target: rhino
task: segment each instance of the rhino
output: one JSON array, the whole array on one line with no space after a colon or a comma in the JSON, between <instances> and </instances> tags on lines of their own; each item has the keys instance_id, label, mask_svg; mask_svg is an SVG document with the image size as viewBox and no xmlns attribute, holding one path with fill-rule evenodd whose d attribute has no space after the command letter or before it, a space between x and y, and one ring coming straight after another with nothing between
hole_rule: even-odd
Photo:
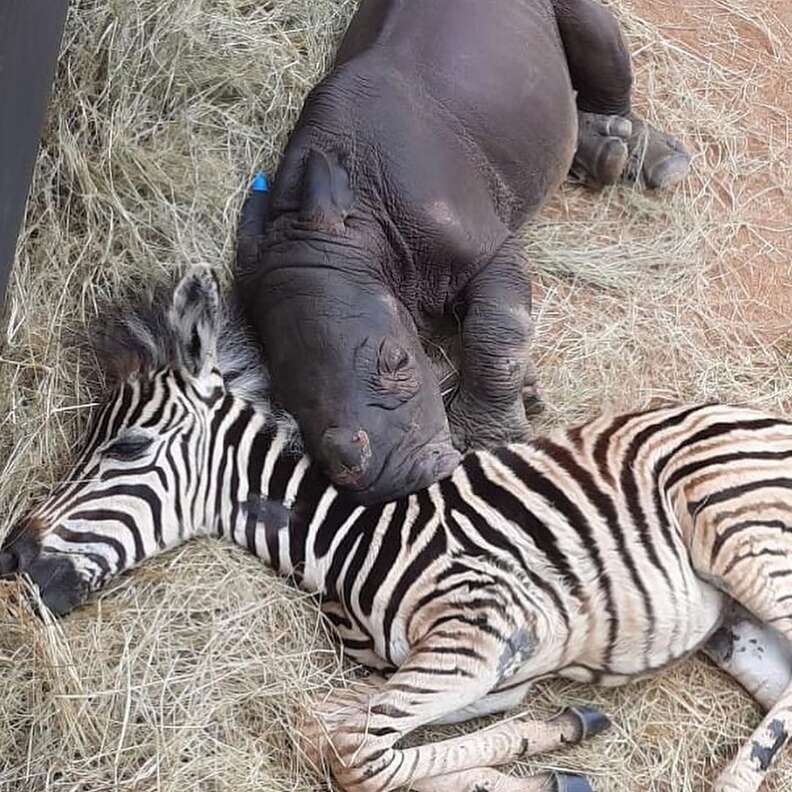
<instances>
[{"instance_id":1,"label":"rhino","mask_svg":"<svg viewBox=\"0 0 792 792\"><path fill-rule=\"evenodd\" d=\"M632 113L630 56L616 20L608 9L591 0L362 0L342 41L332 70L307 96L269 191L253 191L241 211L237 251L238 286L245 311L265 350L276 398L296 418L308 450L335 484L363 504L390 500L450 474L467 448L523 440L530 434L529 414L543 406L528 351L532 334L530 262L515 235L568 176L595 189L622 180L650 189L667 188L686 176L691 158L680 143ZM449 338L458 353L458 383L446 401L421 338Z\"/></svg>"}]
</instances>

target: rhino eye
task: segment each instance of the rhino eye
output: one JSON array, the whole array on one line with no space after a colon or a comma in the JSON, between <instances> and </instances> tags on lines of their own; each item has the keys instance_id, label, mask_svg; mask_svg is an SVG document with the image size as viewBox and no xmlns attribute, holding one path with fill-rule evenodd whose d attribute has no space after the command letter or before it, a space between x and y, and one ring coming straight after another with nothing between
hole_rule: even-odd
<instances>
[{"instance_id":1,"label":"rhino eye","mask_svg":"<svg viewBox=\"0 0 792 792\"><path fill-rule=\"evenodd\" d=\"M379 350L378 363L379 373L386 376L399 374L410 365L410 357L408 352L404 348L397 344L383 342Z\"/></svg>"},{"instance_id":2,"label":"rhino eye","mask_svg":"<svg viewBox=\"0 0 792 792\"><path fill-rule=\"evenodd\" d=\"M420 385L419 374L414 359L410 353L398 344L385 340L380 346L377 362L377 375L371 389L373 400L371 404L389 409L393 409L409 400L418 392Z\"/></svg>"},{"instance_id":3,"label":"rhino eye","mask_svg":"<svg viewBox=\"0 0 792 792\"><path fill-rule=\"evenodd\" d=\"M142 435L130 435L121 438L110 444L104 451L105 456L122 461L133 461L141 458L150 447L153 442L153 438Z\"/></svg>"}]
</instances>

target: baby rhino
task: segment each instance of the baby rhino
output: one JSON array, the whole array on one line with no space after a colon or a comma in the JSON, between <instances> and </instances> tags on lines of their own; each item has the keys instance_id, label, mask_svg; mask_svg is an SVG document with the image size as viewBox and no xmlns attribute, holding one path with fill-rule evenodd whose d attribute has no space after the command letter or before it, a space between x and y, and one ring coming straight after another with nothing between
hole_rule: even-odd
<instances>
[{"instance_id":1,"label":"baby rhino","mask_svg":"<svg viewBox=\"0 0 792 792\"><path fill-rule=\"evenodd\" d=\"M632 115L630 58L615 20L607 9L590 0L363 0L341 45L333 71L310 93L285 151L271 194L255 193L244 209L239 238L241 285L247 311L267 352L276 396L298 422L308 448L335 483L366 504L419 489L449 474L459 461L457 450L527 438L527 412L540 406L528 353L532 327L529 264L514 234L526 220L534 216L569 173L593 186L625 179L651 188L668 186L686 174L690 160L679 144ZM420 337L451 334L459 348L459 384L446 410Z\"/></svg>"}]
</instances>

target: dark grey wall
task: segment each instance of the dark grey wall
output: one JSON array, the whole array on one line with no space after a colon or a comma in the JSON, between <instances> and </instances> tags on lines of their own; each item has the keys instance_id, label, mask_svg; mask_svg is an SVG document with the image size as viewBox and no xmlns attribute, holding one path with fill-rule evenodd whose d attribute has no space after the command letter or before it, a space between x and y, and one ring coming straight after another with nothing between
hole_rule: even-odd
<instances>
[{"instance_id":1,"label":"dark grey wall","mask_svg":"<svg viewBox=\"0 0 792 792\"><path fill-rule=\"evenodd\" d=\"M61 41L68 0L0 0L0 311L14 256L16 241L23 215Z\"/></svg>"}]
</instances>

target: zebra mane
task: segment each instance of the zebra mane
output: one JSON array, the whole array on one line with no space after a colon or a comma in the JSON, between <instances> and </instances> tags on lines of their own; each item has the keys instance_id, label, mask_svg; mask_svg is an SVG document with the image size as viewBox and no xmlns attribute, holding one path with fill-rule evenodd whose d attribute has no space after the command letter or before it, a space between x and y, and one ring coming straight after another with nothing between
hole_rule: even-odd
<instances>
[{"instance_id":1,"label":"zebra mane","mask_svg":"<svg viewBox=\"0 0 792 792\"><path fill-rule=\"evenodd\" d=\"M157 285L145 295L117 297L105 305L88 340L107 382L112 386L133 376L168 366L180 367L179 337L169 317L175 283ZM217 343L217 366L222 375L229 392L255 405L258 410L271 413L278 423L291 428L291 444L297 449L302 448L296 423L292 417L273 403L269 370L261 347L244 317L238 299L232 290L222 295Z\"/></svg>"}]
</instances>

